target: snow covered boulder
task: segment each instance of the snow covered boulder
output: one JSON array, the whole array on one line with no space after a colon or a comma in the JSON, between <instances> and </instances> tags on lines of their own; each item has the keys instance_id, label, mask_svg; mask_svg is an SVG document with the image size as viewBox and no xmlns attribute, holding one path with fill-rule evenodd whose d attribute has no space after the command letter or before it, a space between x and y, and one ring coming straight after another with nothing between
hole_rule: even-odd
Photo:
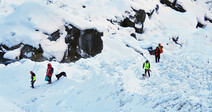
<instances>
[{"instance_id":1,"label":"snow covered boulder","mask_svg":"<svg viewBox=\"0 0 212 112\"><path fill-rule=\"evenodd\" d=\"M14 46L10 47L9 47L5 45L0 45L0 62L3 63L10 63L24 58L39 62L47 60L51 61L52 60L56 60L60 62L73 62L78 60L81 58L85 58L94 56L102 51L103 47L103 40L102 42L101 36L103 36L103 33L99 32L95 29L84 29L82 30L72 25L66 26L65 24L65 32L61 33L61 29L59 29L51 34L45 34L49 36L48 39L50 42L54 42L55 44L60 43L59 39L63 39L61 35L65 34L65 40L64 44L68 47L63 50L66 52L60 52L61 44L55 52L47 52L45 55L45 51L46 51L50 50L46 48L47 46L41 43L37 48L32 46L32 45L20 43ZM62 55L61 60L57 60L56 58L57 54L58 54ZM50 53L51 57L48 56L47 53ZM51 50L51 45L50 48Z\"/></svg>"},{"instance_id":2,"label":"snow covered boulder","mask_svg":"<svg viewBox=\"0 0 212 112\"><path fill-rule=\"evenodd\" d=\"M31 45L25 45L22 43L20 43L10 48L5 45L0 45L0 62L4 64L7 64L24 58L30 59L34 61L43 61L47 60L42 56L43 51L40 45L39 48L32 47Z\"/></svg>"}]
</instances>

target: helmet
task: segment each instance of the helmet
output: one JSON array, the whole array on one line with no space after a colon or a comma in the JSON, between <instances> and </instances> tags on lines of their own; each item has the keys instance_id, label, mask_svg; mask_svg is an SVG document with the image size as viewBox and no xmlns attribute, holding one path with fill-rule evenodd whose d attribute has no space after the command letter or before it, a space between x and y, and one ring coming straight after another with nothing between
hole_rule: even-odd
<instances>
[{"instance_id":1,"label":"helmet","mask_svg":"<svg viewBox=\"0 0 212 112\"><path fill-rule=\"evenodd\" d=\"M161 46L161 43L159 43L159 46Z\"/></svg>"},{"instance_id":2,"label":"helmet","mask_svg":"<svg viewBox=\"0 0 212 112\"><path fill-rule=\"evenodd\" d=\"M34 71L30 71L31 75L33 72Z\"/></svg>"},{"instance_id":3,"label":"helmet","mask_svg":"<svg viewBox=\"0 0 212 112\"><path fill-rule=\"evenodd\" d=\"M147 59L146 62L149 62Z\"/></svg>"},{"instance_id":4,"label":"helmet","mask_svg":"<svg viewBox=\"0 0 212 112\"><path fill-rule=\"evenodd\" d=\"M48 63L48 67L52 66L50 65L52 64Z\"/></svg>"}]
</instances>

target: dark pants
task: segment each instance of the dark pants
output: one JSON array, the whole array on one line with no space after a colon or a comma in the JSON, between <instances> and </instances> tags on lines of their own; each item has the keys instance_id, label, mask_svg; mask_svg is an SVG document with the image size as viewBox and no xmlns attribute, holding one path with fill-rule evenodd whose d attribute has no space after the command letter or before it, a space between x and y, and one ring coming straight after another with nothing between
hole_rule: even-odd
<instances>
[{"instance_id":1,"label":"dark pants","mask_svg":"<svg viewBox=\"0 0 212 112\"><path fill-rule=\"evenodd\" d=\"M34 81L31 81L31 87L34 88Z\"/></svg>"},{"instance_id":2,"label":"dark pants","mask_svg":"<svg viewBox=\"0 0 212 112\"><path fill-rule=\"evenodd\" d=\"M159 62L160 58L160 55L156 56L155 54L155 59L156 63Z\"/></svg>"},{"instance_id":3,"label":"dark pants","mask_svg":"<svg viewBox=\"0 0 212 112\"><path fill-rule=\"evenodd\" d=\"M150 78L150 71L147 69L145 69L145 77L147 75L147 71Z\"/></svg>"},{"instance_id":4,"label":"dark pants","mask_svg":"<svg viewBox=\"0 0 212 112\"><path fill-rule=\"evenodd\" d=\"M48 76L48 82L51 83L51 76Z\"/></svg>"}]
</instances>

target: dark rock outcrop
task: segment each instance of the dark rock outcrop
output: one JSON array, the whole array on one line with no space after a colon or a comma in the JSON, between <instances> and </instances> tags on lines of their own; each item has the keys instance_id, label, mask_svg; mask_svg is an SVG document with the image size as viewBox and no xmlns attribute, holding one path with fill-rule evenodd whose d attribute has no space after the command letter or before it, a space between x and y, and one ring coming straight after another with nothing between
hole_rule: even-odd
<instances>
[{"instance_id":1,"label":"dark rock outcrop","mask_svg":"<svg viewBox=\"0 0 212 112\"><path fill-rule=\"evenodd\" d=\"M86 29L88 30L81 31L81 34L79 38L79 47L88 54L92 56L94 56L99 53L101 53L101 52L103 48L103 42L101 38L102 35L103 37L103 33L98 32L96 29Z\"/></svg>"},{"instance_id":2,"label":"dark rock outcrop","mask_svg":"<svg viewBox=\"0 0 212 112\"><path fill-rule=\"evenodd\" d=\"M205 19L204 17L205 21L210 21L208 22L212 23L212 18L210 18L206 16L205 15Z\"/></svg>"},{"instance_id":3,"label":"dark rock outcrop","mask_svg":"<svg viewBox=\"0 0 212 112\"><path fill-rule=\"evenodd\" d=\"M136 40L137 38L135 33L131 33L130 36L134 37Z\"/></svg>"},{"instance_id":4,"label":"dark rock outcrop","mask_svg":"<svg viewBox=\"0 0 212 112\"><path fill-rule=\"evenodd\" d=\"M77 28L72 25L70 25L65 27L67 32L67 37L66 35L65 41L68 45L68 49L65 56L63 60L64 62L68 62L75 61L82 57L85 58L89 57L94 56L102 51L103 47L103 42L101 38L102 35L103 37L103 33L98 32L96 29L91 29L81 30Z\"/></svg>"},{"instance_id":5,"label":"dark rock outcrop","mask_svg":"<svg viewBox=\"0 0 212 112\"><path fill-rule=\"evenodd\" d=\"M138 10L132 8L133 10L136 14L134 16L126 17L124 20L119 23L121 25L119 26L126 27L133 27L137 33L143 33L144 24L143 24L145 20L146 16L146 12L143 10L142 9ZM138 26L140 27L137 27Z\"/></svg>"},{"instance_id":6,"label":"dark rock outcrop","mask_svg":"<svg viewBox=\"0 0 212 112\"><path fill-rule=\"evenodd\" d=\"M135 23L128 18L125 18L120 24L120 26L125 27L134 27L135 25Z\"/></svg>"},{"instance_id":7,"label":"dark rock outcrop","mask_svg":"<svg viewBox=\"0 0 212 112\"><path fill-rule=\"evenodd\" d=\"M71 25L67 26L65 26L65 29L67 33L67 36L65 38L65 43L68 44L68 49L66 51L64 58L62 62L70 62L75 61L81 58L81 56L78 52L78 48L79 48L78 44L79 42L80 30L77 28Z\"/></svg>"},{"instance_id":8,"label":"dark rock outcrop","mask_svg":"<svg viewBox=\"0 0 212 112\"><path fill-rule=\"evenodd\" d=\"M144 23L146 16L146 12L143 10L142 9L138 10L133 9L136 13L134 17L135 17L135 23L137 24L141 23L142 25Z\"/></svg>"},{"instance_id":9,"label":"dark rock outcrop","mask_svg":"<svg viewBox=\"0 0 212 112\"><path fill-rule=\"evenodd\" d=\"M158 12L159 8L159 5L157 4L155 8L151 11L150 12L146 12L147 16L148 14L149 19L151 19L151 17L155 11L158 15L159 11Z\"/></svg>"},{"instance_id":10,"label":"dark rock outcrop","mask_svg":"<svg viewBox=\"0 0 212 112\"><path fill-rule=\"evenodd\" d=\"M198 21L196 27L197 28L204 28L205 26L205 25Z\"/></svg>"},{"instance_id":11,"label":"dark rock outcrop","mask_svg":"<svg viewBox=\"0 0 212 112\"><path fill-rule=\"evenodd\" d=\"M26 59L31 59L33 61L38 61L39 62L47 60L46 59L46 58L42 56L43 52L43 48L42 50L41 45L39 45L39 48L35 48L29 45L24 45L21 49L20 58L18 59L28 58Z\"/></svg>"},{"instance_id":12,"label":"dark rock outcrop","mask_svg":"<svg viewBox=\"0 0 212 112\"><path fill-rule=\"evenodd\" d=\"M177 0L175 0L172 2L169 0L161 0L159 1L163 4L165 4L175 10L181 12L186 12L186 11L181 5L177 3Z\"/></svg>"},{"instance_id":13,"label":"dark rock outcrop","mask_svg":"<svg viewBox=\"0 0 212 112\"><path fill-rule=\"evenodd\" d=\"M49 35L48 39L51 41L58 41L56 40L60 38L60 30L58 30L53 33Z\"/></svg>"}]
</instances>

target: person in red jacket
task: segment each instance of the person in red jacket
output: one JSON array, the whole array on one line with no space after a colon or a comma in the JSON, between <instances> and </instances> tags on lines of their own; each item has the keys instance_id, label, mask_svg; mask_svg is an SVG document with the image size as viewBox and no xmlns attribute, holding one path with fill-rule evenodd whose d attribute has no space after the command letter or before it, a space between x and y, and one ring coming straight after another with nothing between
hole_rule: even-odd
<instances>
[{"instance_id":1,"label":"person in red jacket","mask_svg":"<svg viewBox=\"0 0 212 112\"><path fill-rule=\"evenodd\" d=\"M155 54L155 59L156 63L159 62L160 58L160 51L159 47L156 47Z\"/></svg>"},{"instance_id":2,"label":"person in red jacket","mask_svg":"<svg viewBox=\"0 0 212 112\"><path fill-rule=\"evenodd\" d=\"M162 47L160 42L158 47L160 51L160 53L163 53L163 45Z\"/></svg>"},{"instance_id":3,"label":"person in red jacket","mask_svg":"<svg viewBox=\"0 0 212 112\"><path fill-rule=\"evenodd\" d=\"M48 65L47 69L46 76L48 76L48 80L47 80L49 85L50 83L51 85L51 79L53 72L53 68L51 64L49 62L48 64L47 67Z\"/></svg>"},{"instance_id":4,"label":"person in red jacket","mask_svg":"<svg viewBox=\"0 0 212 112\"><path fill-rule=\"evenodd\" d=\"M163 53L163 46L161 46L160 42L156 48L155 53L155 57L156 63L160 61L160 54Z\"/></svg>"}]
</instances>

